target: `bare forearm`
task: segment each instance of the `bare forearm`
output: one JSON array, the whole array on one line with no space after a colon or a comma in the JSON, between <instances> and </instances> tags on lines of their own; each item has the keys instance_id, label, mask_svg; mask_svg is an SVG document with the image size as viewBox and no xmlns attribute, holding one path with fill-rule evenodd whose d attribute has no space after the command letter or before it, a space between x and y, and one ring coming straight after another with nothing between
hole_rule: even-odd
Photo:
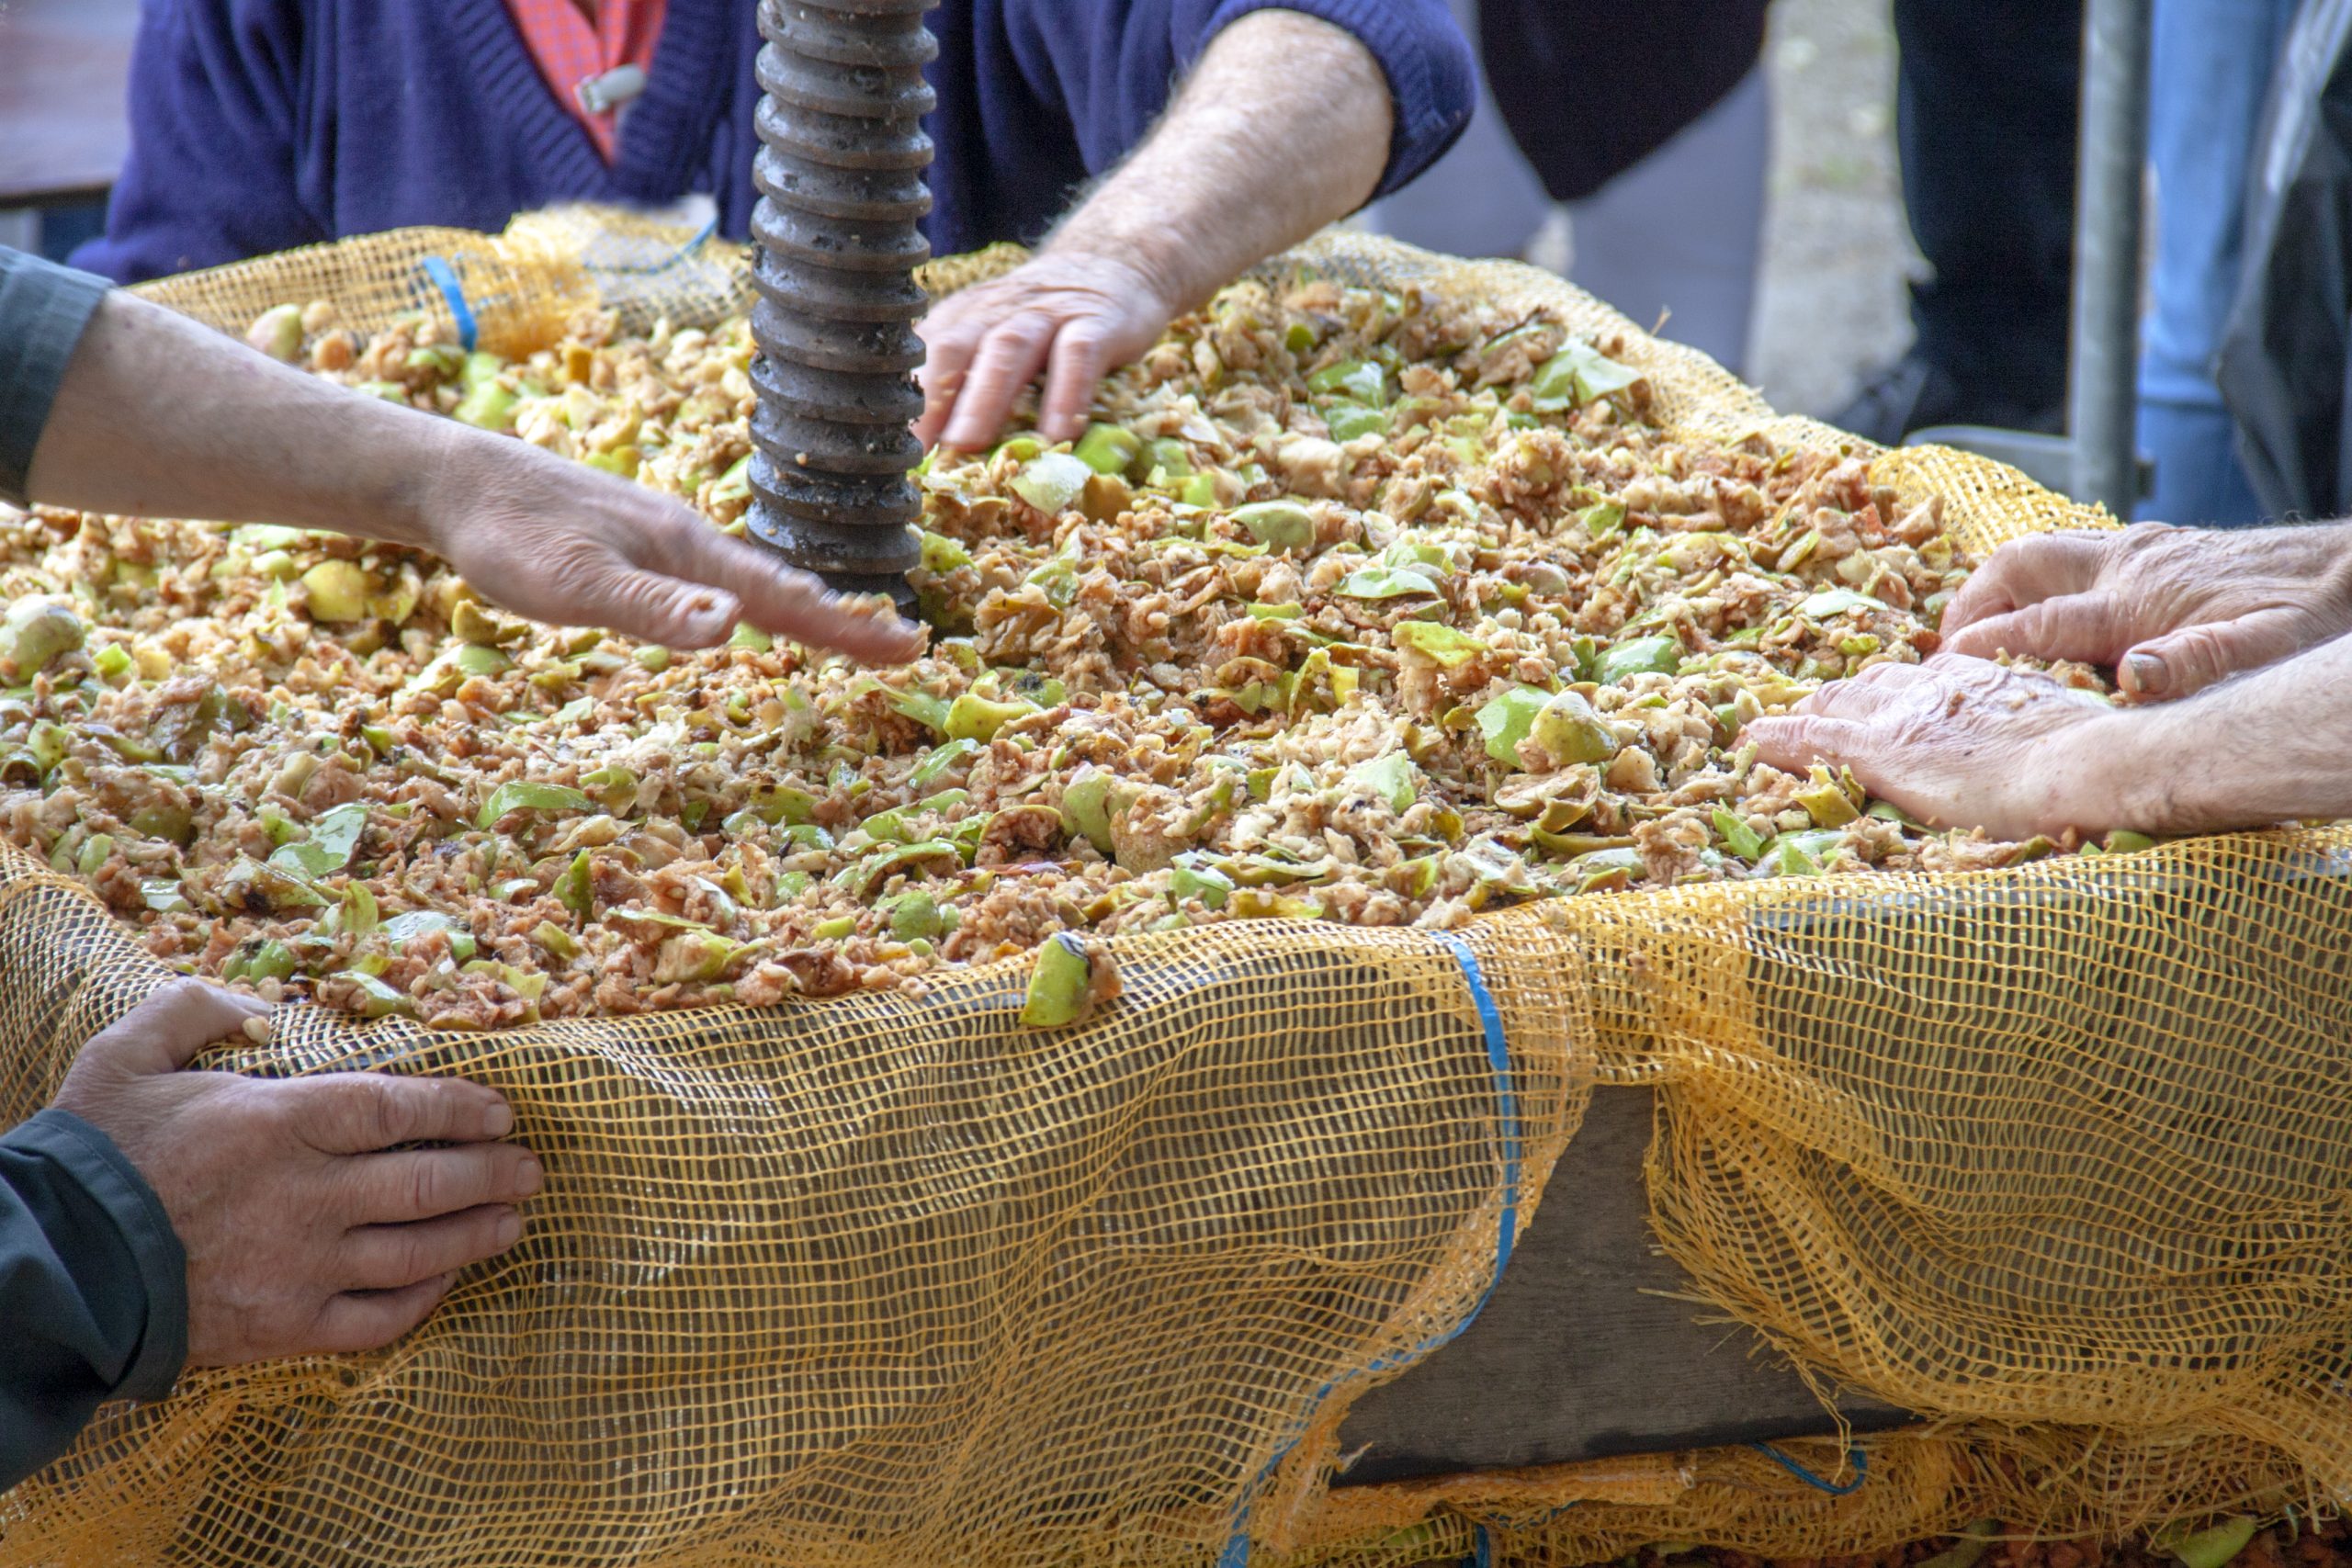
<instances>
[{"instance_id":1,"label":"bare forearm","mask_svg":"<svg viewBox=\"0 0 2352 1568\"><path fill-rule=\"evenodd\" d=\"M2123 805L2117 823L2158 831L2198 831L2263 826L2285 820L2352 818L2352 771L2345 765L2352 742L2352 637L2339 637L2179 702L2133 707L2117 714L2097 743L2106 754L2101 765L2108 787Z\"/></svg>"},{"instance_id":2,"label":"bare forearm","mask_svg":"<svg viewBox=\"0 0 2352 1568\"><path fill-rule=\"evenodd\" d=\"M28 493L41 503L104 513L271 523L334 529L398 543L425 544L422 509L426 486L471 432L338 389L275 361L158 306L116 292L100 306L71 362L29 469Z\"/></svg>"},{"instance_id":3,"label":"bare forearm","mask_svg":"<svg viewBox=\"0 0 2352 1568\"><path fill-rule=\"evenodd\" d=\"M1158 129L1136 153L1063 223L1046 249L1107 254L1137 265L1157 282L1171 310L1192 310L1240 272L1355 209L1375 191L1388 155L1394 114L1383 72L1371 51L1343 29L1299 13L1274 10L1250 13L1215 39Z\"/></svg>"}]
</instances>

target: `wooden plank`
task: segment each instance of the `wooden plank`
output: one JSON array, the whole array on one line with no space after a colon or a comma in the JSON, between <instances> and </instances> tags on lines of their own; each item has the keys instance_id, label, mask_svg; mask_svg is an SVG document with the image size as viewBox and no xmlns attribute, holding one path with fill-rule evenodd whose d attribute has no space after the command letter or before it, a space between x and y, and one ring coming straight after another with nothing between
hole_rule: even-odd
<instances>
[{"instance_id":1,"label":"wooden plank","mask_svg":"<svg viewBox=\"0 0 2352 1568\"><path fill-rule=\"evenodd\" d=\"M1342 1428L1342 1450L1368 1449L1340 1485L1835 1432L1835 1421L1783 1361L1745 1327L1697 1321L1713 1314L1689 1298L1690 1283L1655 1247L1640 1168L1651 1133L1652 1094L1646 1089L1602 1089L1564 1156L1499 1287L1469 1329L1412 1370L1359 1400ZM1856 1430L1883 1430L1915 1418L1891 1407L1858 1399L1842 1407Z\"/></svg>"},{"instance_id":2,"label":"wooden plank","mask_svg":"<svg viewBox=\"0 0 2352 1568\"><path fill-rule=\"evenodd\" d=\"M0 6L0 207L39 207L100 196L115 182L130 146L126 99L131 47L138 18L138 0L9 0Z\"/></svg>"}]
</instances>

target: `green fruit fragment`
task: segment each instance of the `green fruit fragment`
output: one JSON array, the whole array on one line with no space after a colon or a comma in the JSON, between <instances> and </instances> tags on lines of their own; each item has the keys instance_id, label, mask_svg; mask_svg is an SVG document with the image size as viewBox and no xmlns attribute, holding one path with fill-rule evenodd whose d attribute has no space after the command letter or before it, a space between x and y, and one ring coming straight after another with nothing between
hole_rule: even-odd
<instances>
[{"instance_id":1,"label":"green fruit fragment","mask_svg":"<svg viewBox=\"0 0 2352 1568\"><path fill-rule=\"evenodd\" d=\"M294 954L285 943L273 940L266 942L248 958L243 977L252 981L269 979L284 980L294 974L298 966Z\"/></svg>"},{"instance_id":2,"label":"green fruit fragment","mask_svg":"<svg viewBox=\"0 0 2352 1568\"><path fill-rule=\"evenodd\" d=\"M1860 814L1844 791L1834 784L1820 784L1794 792L1793 797L1819 827L1826 829L1840 828L1858 819Z\"/></svg>"},{"instance_id":3,"label":"green fruit fragment","mask_svg":"<svg viewBox=\"0 0 2352 1568\"><path fill-rule=\"evenodd\" d=\"M656 984L706 983L718 979L745 944L705 930L681 932L662 940L656 953L653 977Z\"/></svg>"},{"instance_id":4,"label":"green fruit fragment","mask_svg":"<svg viewBox=\"0 0 2352 1568\"><path fill-rule=\"evenodd\" d=\"M1170 891L1177 899L1196 898L1211 909L1222 909L1237 888L1234 880L1213 863L1198 851L1182 853L1176 857L1170 872Z\"/></svg>"},{"instance_id":5,"label":"green fruit fragment","mask_svg":"<svg viewBox=\"0 0 2352 1568\"><path fill-rule=\"evenodd\" d=\"M2154 848L2158 840L2147 834L2127 829L2115 829L2106 835L2103 845L2107 853L2128 853Z\"/></svg>"},{"instance_id":6,"label":"green fruit fragment","mask_svg":"<svg viewBox=\"0 0 2352 1568\"><path fill-rule=\"evenodd\" d=\"M358 1012L363 1019L374 1020L390 1016L415 1017L417 1006L412 998L376 976L356 969L342 971L332 977L351 983L357 992Z\"/></svg>"},{"instance_id":7,"label":"green fruit fragment","mask_svg":"<svg viewBox=\"0 0 2352 1568\"><path fill-rule=\"evenodd\" d=\"M332 912L326 920L337 931L349 933L356 940L363 940L376 932L380 923L379 904L370 890L363 884L354 882L347 886L338 908Z\"/></svg>"},{"instance_id":8,"label":"green fruit fragment","mask_svg":"<svg viewBox=\"0 0 2352 1568\"><path fill-rule=\"evenodd\" d=\"M353 560L331 559L317 563L302 574L300 581L306 592L309 615L315 621L348 623L369 618L368 601L375 586L365 570Z\"/></svg>"},{"instance_id":9,"label":"green fruit fragment","mask_svg":"<svg viewBox=\"0 0 2352 1568\"><path fill-rule=\"evenodd\" d=\"M192 907L180 882L174 878L145 879L141 885L142 900L146 908L152 911L163 914L192 912Z\"/></svg>"},{"instance_id":10,"label":"green fruit fragment","mask_svg":"<svg viewBox=\"0 0 2352 1568\"><path fill-rule=\"evenodd\" d=\"M1584 697L1574 692L1565 691L1551 696L1535 716L1530 728L1529 738L1559 766L1599 763L1612 758L1620 748L1615 731L1595 713Z\"/></svg>"},{"instance_id":11,"label":"green fruit fragment","mask_svg":"<svg viewBox=\"0 0 2352 1568\"><path fill-rule=\"evenodd\" d=\"M1322 368L1306 378L1309 390L1317 393L1340 394L1349 400L1371 409L1384 406L1387 402L1385 371L1380 364L1361 360L1346 360Z\"/></svg>"},{"instance_id":12,"label":"green fruit fragment","mask_svg":"<svg viewBox=\"0 0 2352 1568\"><path fill-rule=\"evenodd\" d=\"M958 540L925 530L921 535L921 558L923 569L936 575L942 575L962 567L973 564L973 558L968 548Z\"/></svg>"},{"instance_id":13,"label":"green fruit fragment","mask_svg":"<svg viewBox=\"0 0 2352 1568\"><path fill-rule=\"evenodd\" d=\"M1594 678L1602 684L1621 684L1638 673L1675 674L1683 657L1682 644L1677 637L1662 635L1639 637L1614 644L1597 657Z\"/></svg>"},{"instance_id":14,"label":"green fruit fragment","mask_svg":"<svg viewBox=\"0 0 2352 1568\"><path fill-rule=\"evenodd\" d=\"M903 845L895 845L868 854L834 877L834 884L847 891L851 897L862 899L898 874L914 872L928 864L943 874L961 869L964 863L961 847L951 840L933 840Z\"/></svg>"},{"instance_id":15,"label":"green fruit fragment","mask_svg":"<svg viewBox=\"0 0 2352 1568\"><path fill-rule=\"evenodd\" d=\"M92 835L82 842L75 868L83 877L94 877L114 852L115 841L111 835L102 832Z\"/></svg>"},{"instance_id":16,"label":"green fruit fragment","mask_svg":"<svg viewBox=\"0 0 2352 1568\"><path fill-rule=\"evenodd\" d=\"M1515 768L1521 765L1517 748L1531 733L1536 717L1550 701L1553 694L1536 687L1520 684L1482 704L1474 717L1482 738L1487 754L1495 761Z\"/></svg>"},{"instance_id":17,"label":"green fruit fragment","mask_svg":"<svg viewBox=\"0 0 2352 1568\"><path fill-rule=\"evenodd\" d=\"M1006 724L1041 710L1034 704L1020 700L995 702L968 692L956 697L949 706L944 719L944 731L950 739L992 740Z\"/></svg>"},{"instance_id":18,"label":"green fruit fragment","mask_svg":"<svg viewBox=\"0 0 2352 1568\"><path fill-rule=\"evenodd\" d=\"M332 902L300 871L276 864L268 864L242 857L221 884L221 901L232 910L250 909L257 903L276 912L302 908L324 908Z\"/></svg>"},{"instance_id":19,"label":"green fruit fragment","mask_svg":"<svg viewBox=\"0 0 2352 1568\"><path fill-rule=\"evenodd\" d=\"M45 776L65 759L69 749L69 735L62 725L45 719L37 721L30 727L27 740L28 753Z\"/></svg>"},{"instance_id":20,"label":"green fruit fragment","mask_svg":"<svg viewBox=\"0 0 2352 1568\"><path fill-rule=\"evenodd\" d=\"M1267 501L1237 507L1230 515L1259 542L1274 548L1301 549L1310 547L1316 539L1316 525L1313 515L1301 504L1285 501Z\"/></svg>"},{"instance_id":21,"label":"green fruit fragment","mask_svg":"<svg viewBox=\"0 0 2352 1568\"><path fill-rule=\"evenodd\" d=\"M2172 1553L2187 1568L2223 1568L2247 1548L2256 1530L2256 1520L2250 1515L2237 1515L2202 1530L2191 1532L2165 1531L2154 1543Z\"/></svg>"},{"instance_id":22,"label":"green fruit fragment","mask_svg":"<svg viewBox=\"0 0 2352 1568\"><path fill-rule=\"evenodd\" d=\"M1888 607L1882 602L1846 587L1836 587L1813 593L1796 606L1797 614L1807 618L1819 619L1854 610L1883 610Z\"/></svg>"},{"instance_id":23,"label":"green fruit fragment","mask_svg":"<svg viewBox=\"0 0 2352 1568\"><path fill-rule=\"evenodd\" d=\"M1072 455L1097 474L1109 475L1124 473L1136 460L1142 449L1142 441L1131 432L1117 425L1096 423L1089 426L1075 445Z\"/></svg>"},{"instance_id":24,"label":"green fruit fragment","mask_svg":"<svg viewBox=\"0 0 2352 1568\"><path fill-rule=\"evenodd\" d=\"M477 828L488 829L513 811L525 810L549 812L575 812L587 810L592 803L590 797L579 789L531 780L514 780L499 785L489 795L476 819Z\"/></svg>"},{"instance_id":25,"label":"green fruit fragment","mask_svg":"<svg viewBox=\"0 0 2352 1568\"><path fill-rule=\"evenodd\" d=\"M1074 502L1096 470L1074 456L1061 453L1046 453L1031 459L1011 481L1010 488L1025 502L1049 516L1060 513Z\"/></svg>"},{"instance_id":26,"label":"green fruit fragment","mask_svg":"<svg viewBox=\"0 0 2352 1568\"><path fill-rule=\"evenodd\" d=\"M1065 832L1083 838L1105 857L1114 852L1111 819L1114 809L1113 792L1119 781L1111 773L1087 763L1063 791L1059 814Z\"/></svg>"},{"instance_id":27,"label":"green fruit fragment","mask_svg":"<svg viewBox=\"0 0 2352 1568\"><path fill-rule=\"evenodd\" d=\"M834 917L820 922L812 928L812 936L821 940L842 940L855 933L858 924L854 917Z\"/></svg>"},{"instance_id":28,"label":"green fruit fragment","mask_svg":"<svg viewBox=\"0 0 2352 1568\"><path fill-rule=\"evenodd\" d=\"M1741 818L1724 807L1714 807L1711 814L1713 826L1724 847L1740 859L1753 863L1760 857L1764 849L1763 839Z\"/></svg>"},{"instance_id":29,"label":"green fruit fragment","mask_svg":"<svg viewBox=\"0 0 2352 1568\"><path fill-rule=\"evenodd\" d=\"M1577 514L1578 522L1589 537L1597 542L1615 533L1622 527L1626 516L1626 509L1620 502L1605 501L1587 507Z\"/></svg>"},{"instance_id":30,"label":"green fruit fragment","mask_svg":"<svg viewBox=\"0 0 2352 1568\"><path fill-rule=\"evenodd\" d=\"M0 624L0 675L17 684L27 683L55 659L84 647L85 633L83 623L70 609L40 600L28 599L17 602Z\"/></svg>"},{"instance_id":31,"label":"green fruit fragment","mask_svg":"<svg viewBox=\"0 0 2352 1568\"><path fill-rule=\"evenodd\" d=\"M1347 776L1348 786L1368 793L1386 805L1393 814L1402 816L1417 801L1423 774L1406 751L1393 751L1352 768Z\"/></svg>"},{"instance_id":32,"label":"green fruit fragment","mask_svg":"<svg viewBox=\"0 0 2352 1568\"><path fill-rule=\"evenodd\" d=\"M1340 597L1379 599L1396 597L1434 597L1438 591L1430 577L1420 572L1382 565L1358 569L1349 573L1333 591Z\"/></svg>"},{"instance_id":33,"label":"green fruit fragment","mask_svg":"<svg viewBox=\"0 0 2352 1568\"><path fill-rule=\"evenodd\" d=\"M511 431L514 423L518 397L514 391L492 378L472 386L451 412L455 420L481 429L500 433Z\"/></svg>"},{"instance_id":34,"label":"green fruit fragment","mask_svg":"<svg viewBox=\"0 0 2352 1568\"><path fill-rule=\"evenodd\" d=\"M1541 413L1563 412L1625 389L1643 378L1641 373L1603 355L1589 344L1573 338L1536 369L1528 385L1534 409Z\"/></svg>"},{"instance_id":35,"label":"green fruit fragment","mask_svg":"<svg viewBox=\"0 0 2352 1568\"><path fill-rule=\"evenodd\" d=\"M984 749L978 741L968 738L951 740L933 749L910 774L910 782L915 788L926 787L951 771L960 768Z\"/></svg>"},{"instance_id":36,"label":"green fruit fragment","mask_svg":"<svg viewBox=\"0 0 2352 1568\"><path fill-rule=\"evenodd\" d=\"M1068 932L1057 933L1041 947L1027 988L1019 1021L1033 1028L1057 1028L1078 1022L1091 1009L1091 969L1083 939Z\"/></svg>"},{"instance_id":37,"label":"green fruit fragment","mask_svg":"<svg viewBox=\"0 0 2352 1568\"><path fill-rule=\"evenodd\" d=\"M1390 428L1390 415L1384 410L1370 408L1354 402L1341 401L1334 403L1324 411L1329 440L1344 443L1367 434L1385 434Z\"/></svg>"},{"instance_id":38,"label":"green fruit fragment","mask_svg":"<svg viewBox=\"0 0 2352 1568\"><path fill-rule=\"evenodd\" d=\"M283 304L266 309L253 321L246 334L246 343L257 351L283 363L292 364L299 356L304 335L301 322L302 310L297 305Z\"/></svg>"},{"instance_id":39,"label":"green fruit fragment","mask_svg":"<svg viewBox=\"0 0 2352 1568\"><path fill-rule=\"evenodd\" d=\"M192 815L187 807L157 804L142 807L135 810L129 820L129 825L134 832L144 838L165 840L186 847L193 836Z\"/></svg>"},{"instance_id":40,"label":"green fruit fragment","mask_svg":"<svg viewBox=\"0 0 2352 1568\"><path fill-rule=\"evenodd\" d=\"M942 934L943 923L939 906L929 893L913 890L885 901L881 908L887 917L892 936L901 941L935 939Z\"/></svg>"},{"instance_id":41,"label":"green fruit fragment","mask_svg":"<svg viewBox=\"0 0 2352 1568\"><path fill-rule=\"evenodd\" d=\"M1398 624L1392 634L1396 645L1430 660L1446 669L1452 670L1491 651L1487 644L1450 626L1436 622L1407 621Z\"/></svg>"}]
</instances>

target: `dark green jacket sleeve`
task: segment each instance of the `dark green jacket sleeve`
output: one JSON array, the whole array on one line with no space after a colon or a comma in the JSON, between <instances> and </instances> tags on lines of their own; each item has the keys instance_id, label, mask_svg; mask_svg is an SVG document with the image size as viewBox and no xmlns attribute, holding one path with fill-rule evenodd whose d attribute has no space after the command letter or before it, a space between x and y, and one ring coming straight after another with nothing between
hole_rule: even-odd
<instances>
[{"instance_id":1,"label":"dark green jacket sleeve","mask_svg":"<svg viewBox=\"0 0 2352 1568\"><path fill-rule=\"evenodd\" d=\"M161 1203L127 1158L98 1131L70 1112L46 1109L0 1139L0 1491L23 1479L62 1453L101 1404L111 1398L157 1399L169 1392L186 1358L187 1314L184 1253Z\"/></svg>"},{"instance_id":2,"label":"dark green jacket sleeve","mask_svg":"<svg viewBox=\"0 0 2352 1568\"><path fill-rule=\"evenodd\" d=\"M33 453L73 354L108 285L106 280L0 246L0 502L19 505L26 503L26 482Z\"/></svg>"}]
</instances>

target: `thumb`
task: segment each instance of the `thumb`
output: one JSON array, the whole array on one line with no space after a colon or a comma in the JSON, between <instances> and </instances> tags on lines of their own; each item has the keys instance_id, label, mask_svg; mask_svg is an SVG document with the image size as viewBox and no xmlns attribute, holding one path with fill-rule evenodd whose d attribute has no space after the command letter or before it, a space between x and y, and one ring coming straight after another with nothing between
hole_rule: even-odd
<instances>
[{"instance_id":1,"label":"thumb","mask_svg":"<svg viewBox=\"0 0 2352 1568\"><path fill-rule=\"evenodd\" d=\"M2125 694L2138 701L2182 698L2233 675L2258 668L2291 655L2302 646L2296 613L2279 607L2231 620L2193 625L2136 644L2119 661L2119 679Z\"/></svg>"},{"instance_id":2,"label":"thumb","mask_svg":"<svg viewBox=\"0 0 2352 1568\"><path fill-rule=\"evenodd\" d=\"M268 1016L270 1004L192 979L177 979L160 987L85 1045L75 1065L130 1077L178 1071L209 1045L242 1037L243 1025L247 1019Z\"/></svg>"}]
</instances>

